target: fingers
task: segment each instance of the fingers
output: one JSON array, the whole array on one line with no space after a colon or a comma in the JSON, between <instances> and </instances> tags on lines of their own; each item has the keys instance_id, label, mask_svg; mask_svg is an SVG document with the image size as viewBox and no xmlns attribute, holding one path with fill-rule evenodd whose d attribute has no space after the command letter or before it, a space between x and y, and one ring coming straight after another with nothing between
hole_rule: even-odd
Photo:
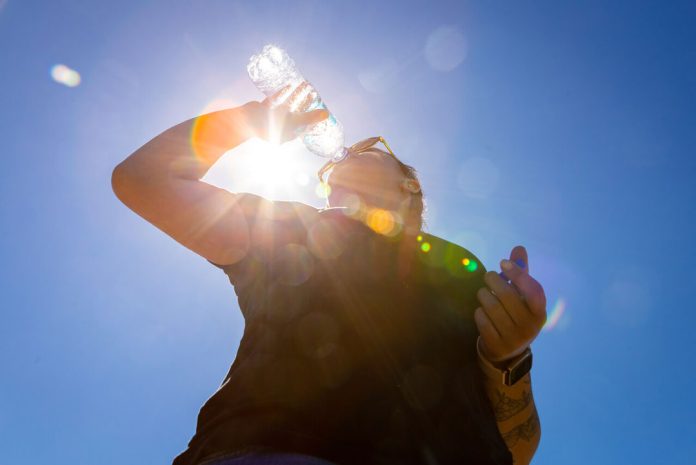
<instances>
[{"instance_id":1,"label":"fingers","mask_svg":"<svg viewBox=\"0 0 696 465\"><path fill-rule=\"evenodd\" d=\"M477 308L474 313L474 319L482 339L486 348L486 358L494 362L509 359L511 355L517 352L522 345L517 339L514 324L506 313L501 304L497 302L497 298L484 288L481 288L477 296L482 303L482 307Z\"/></svg>"},{"instance_id":2,"label":"fingers","mask_svg":"<svg viewBox=\"0 0 696 465\"><path fill-rule=\"evenodd\" d=\"M287 98L286 102L289 106L289 109L294 112L297 111L301 111L302 106L301 105L306 98L305 93L307 93L309 89L309 84L305 81L299 85L295 88L291 95Z\"/></svg>"},{"instance_id":3,"label":"fingers","mask_svg":"<svg viewBox=\"0 0 696 465\"><path fill-rule=\"evenodd\" d=\"M278 125L281 129L281 142L285 142L293 139L297 137L304 131L306 127L315 124L324 120L329 116L329 112L325 109L315 110L308 112L288 112L286 107L282 109L278 108L274 120L278 121Z\"/></svg>"},{"instance_id":4,"label":"fingers","mask_svg":"<svg viewBox=\"0 0 696 465\"><path fill-rule=\"evenodd\" d=\"M311 88L306 94L301 102L299 102L295 111L299 111L304 112L308 111L311 106L318 96L316 92Z\"/></svg>"},{"instance_id":5,"label":"fingers","mask_svg":"<svg viewBox=\"0 0 696 465\"><path fill-rule=\"evenodd\" d=\"M480 335L487 347L493 347L500 346L502 343L500 335L482 307L478 307L474 313L474 319L479 331Z\"/></svg>"},{"instance_id":6,"label":"fingers","mask_svg":"<svg viewBox=\"0 0 696 465\"><path fill-rule=\"evenodd\" d=\"M528 273L529 271L527 252L524 246L518 245L513 248L510 254L510 260L516 263L524 270ZM509 280L508 275L507 277L503 271L500 275L504 280Z\"/></svg>"},{"instance_id":7,"label":"fingers","mask_svg":"<svg viewBox=\"0 0 696 465\"><path fill-rule=\"evenodd\" d=\"M475 310L474 316L481 338L492 357L492 361L501 361L519 354L535 339L546 320L546 299L543 288L528 272L526 250L521 246L516 246L510 256L510 260L501 260L501 268L505 271L503 277L494 271L489 271L484 276L485 287L480 288L477 293L477 297L482 307Z\"/></svg>"},{"instance_id":8,"label":"fingers","mask_svg":"<svg viewBox=\"0 0 696 465\"><path fill-rule=\"evenodd\" d=\"M497 296L492 294L490 290L482 286L477 293L477 297L490 321L491 321L500 335L504 338L512 333L516 332L515 323Z\"/></svg>"},{"instance_id":9,"label":"fingers","mask_svg":"<svg viewBox=\"0 0 696 465\"><path fill-rule=\"evenodd\" d=\"M325 109L319 109L308 112L298 113L291 113L290 116L292 120L293 125L297 126L301 126L315 124L324 120L329 117L329 112Z\"/></svg>"},{"instance_id":10,"label":"fingers","mask_svg":"<svg viewBox=\"0 0 696 465\"><path fill-rule=\"evenodd\" d=\"M291 89L291 84L287 84L278 90L272 95L265 98L262 102L265 105L271 108L277 106L279 102L282 102L286 100L286 96L287 92Z\"/></svg>"},{"instance_id":11,"label":"fingers","mask_svg":"<svg viewBox=\"0 0 696 465\"><path fill-rule=\"evenodd\" d=\"M527 304L528 309L539 319L546 317L546 299L543 288L538 281L531 277L527 271L522 269L518 264L508 260L502 260L500 264L506 275L511 281L523 297ZM496 281L491 279L492 283Z\"/></svg>"},{"instance_id":12,"label":"fingers","mask_svg":"<svg viewBox=\"0 0 696 465\"><path fill-rule=\"evenodd\" d=\"M528 331L523 331L514 323L506 309L497 297L490 292L487 288L483 287L477 293L477 297L482 306L474 311L474 317L481 337L487 348L487 358L493 362L506 360L520 353L529 344L536 334L530 336Z\"/></svg>"},{"instance_id":13,"label":"fingers","mask_svg":"<svg viewBox=\"0 0 696 465\"><path fill-rule=\"evenodd\" d=\"M523 297L515 287L505 281L495 271L489 271L484 276L484 281L494 294L514 324L514 333L524 339L531 339L535 337L543 324L539 315L532 312L528 305L523 299Z\"/></svg>"},{"instance_id":14,"label":"fingers","mask_svg":"<svg viewBox=\"0 0 696 465\"><path fill-rule=\"evenodd\" d=\"M525 314L532 315L525 307L525 303L521 301L521 296L510 284L506 282L494 271L488 271L484 276L484 283L488 286L503 305L515 325L522 325L526 319Z\"/></svg>"},{"instance_id":15,"label":"fingers","mask_svg":"<svg viewBox=\"0 0 696 465\"><path fill-rule=\"evenodd\" d=\"M317 97L316 93L308 82L304 82L293 89L291 84L286 85L262 102L268 110L268 121L267 140L276 143L283 143L293 139L302 133L305 127L318 123L328 118L330 114L325 108L309 111L301 111L310 108ZM292 88L292 94L288 94Z\"/></svg>"},{"instance_id":16,"label":"fingers","mask_svg":"<svg viewBox=\"0 0 696 465\"><path fill-rule=\"evenodd\" d=\"M522 263L521 267L526 268L527 272L529 272L528 258L526 248L521 245L516 245L512 250L510 256L510 260L520 264L520 260Z\"/></svg>"}]
</instances>

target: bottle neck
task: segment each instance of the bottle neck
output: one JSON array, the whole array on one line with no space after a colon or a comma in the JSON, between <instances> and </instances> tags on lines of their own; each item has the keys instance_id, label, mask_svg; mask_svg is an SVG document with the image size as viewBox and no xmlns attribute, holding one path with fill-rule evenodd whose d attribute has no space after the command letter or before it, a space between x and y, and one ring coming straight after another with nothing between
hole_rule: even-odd
<instances>
[{"instance_id":1,"label":"bottle neck","mask_svg":"<svg viewBox=\"0 0 696 465\"><path fill-rule=\"evenodd\" d=\"M331 157L331 161L335 163L337 163L341 161L347 156L348 152L348 148L344 147L343 147L338 151Z\"/></svg>"}]
</instances>

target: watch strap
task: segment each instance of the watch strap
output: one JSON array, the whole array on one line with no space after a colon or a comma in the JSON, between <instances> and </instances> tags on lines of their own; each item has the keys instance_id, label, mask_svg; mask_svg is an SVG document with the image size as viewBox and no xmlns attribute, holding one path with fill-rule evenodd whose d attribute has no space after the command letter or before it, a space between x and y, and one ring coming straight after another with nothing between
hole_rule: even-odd
<instances>
[{"instance_id":1,"label":"watch strap","mask_svg":"<svg viewBox=\"0 0 696 465\"><path fill-rule=\"evenodd\" d=\"M505 363L505 367L501 368L496 367L487 359L483 356L480 347L480 335L476 343L479 365L486 376L491 379L500 379L503 385L512 386L531 370L532 354L529 346L522 353Z\"/></svg>"}]
</instances>

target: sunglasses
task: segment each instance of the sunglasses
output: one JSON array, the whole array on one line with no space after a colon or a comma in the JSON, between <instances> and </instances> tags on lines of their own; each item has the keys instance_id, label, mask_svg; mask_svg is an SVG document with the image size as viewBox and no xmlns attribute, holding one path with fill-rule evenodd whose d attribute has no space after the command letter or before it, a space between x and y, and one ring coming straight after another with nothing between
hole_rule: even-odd
<instances>
[{"instance_id":1,"label":"sunglasses","mask_svg":"<svg viewBox=\"0 0 696 465\"><path fill-rule=\"evenodd\" d=\"M330 160L324 165L320 169L317 174L319 179L322 184L324 183L323 177L325 173L332 169L335 165L343 161L351 156L357 155L370 149L380 142L385 146L389 153L395 158L397 158L385 140L381 135L376 137L372 137L361 141L354 144L346 151L342 157Z\"/></svg>"}]
</instances>

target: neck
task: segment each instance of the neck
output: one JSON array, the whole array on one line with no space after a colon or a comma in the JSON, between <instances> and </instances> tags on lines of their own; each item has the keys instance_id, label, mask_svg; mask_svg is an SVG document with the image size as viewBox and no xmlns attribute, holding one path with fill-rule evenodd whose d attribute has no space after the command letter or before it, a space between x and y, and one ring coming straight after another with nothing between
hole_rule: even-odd
<instances>
[{"instance_id":1,"label":"neck","mask_svg":"<svg viewBox=\"0 0 696 465\"><path fill-rule=\"evenodd\" d=\"M394 215L394 219L400 224L399 236L408 239L412 238L414 241L416 236L421 233L418 221L414 221L412 217L412 194L408 196L393 200L389 202L384 202L382 198L377 202L369 198L353 196L344 198L340 196L335 203L330 203L327 198L327 208L336 207L342 207L346 208L352 213L349 215L366 223L370 222L370 212L377 210L385 210Z\"/></svg>"}]
</instances>

